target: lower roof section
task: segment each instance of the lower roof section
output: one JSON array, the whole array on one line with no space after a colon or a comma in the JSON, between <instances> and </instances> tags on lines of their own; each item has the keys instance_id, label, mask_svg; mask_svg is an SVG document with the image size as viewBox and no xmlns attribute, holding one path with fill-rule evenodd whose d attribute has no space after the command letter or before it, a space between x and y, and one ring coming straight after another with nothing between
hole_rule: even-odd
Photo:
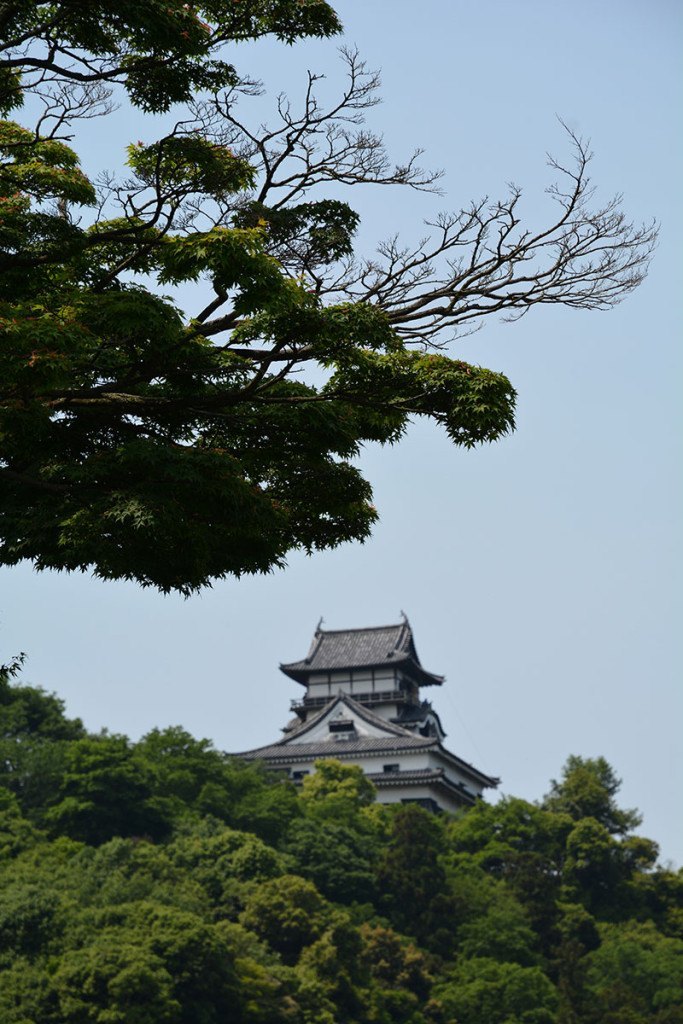
<instances>
[{"instance_id":1,"label":"lower roof section","mask_svg":"<svg viewBox=\"0 0 683 1024\"><path fill-rule=\"evenodd\" d=\"M327 759L357 762L361 759L411 755L432 752L451 765L478 787L485 788L495 788L500 783L498 778L487 776L474 767L458 758L433 739L419 740L413 737L392 737L355 738L350 741L333 740L315 743L277 744L233 755L238 758L248 761L260 760L275 767L285 767L292 764ZM427 770L417 769L398 773L407 780L407 776L418 775ZM369 772L368 776L373 780L377 773L385 780L385 773ZM432 770L444 774L444 770L440 768Z\"/></svg>"},{"instance_id":2,"label":"lower roof section","mask_svg":"<svg viewBox=\"0 0 683 1024\"><path fill-rule=\"evenodd\" d=\"M386 782L384 772L374 773L377 761L395 757L405 782L409 782L408 776L428 770L436 773L434 781L439 779L461 791L470 787L477 795L485 788L496 788L500 779L487 775L448 750L437 735L424 736L378 716L342 692L316 714L273 744L232 755L247 761L260 761L277 768L288 768L321 759L334 759L361 764L365 773L374 779L375 774L382 774L382 786ZM428 781L422 775L413 782Z\"/></svg>"},{"instance_id":3,"label":"lower roof section","mask_svg":"<svg viewBox=\"0 0 683 1024\"><path fill-rule=\"evenodd\" d=\"M445 790L459 802L470 805L476 803L477 795L466 788L463 783L455 783L446 776L443 768L436 769L423 769L376 773L369 773L365 776L380 790L397 787L412 786L419 783L428 785L432 788Z\"/></svg>"},{"instance_id":4,"label":"lower roof section","mask_svg":"<svg viewBox=\"0 0 683 1024\"><path fill-rule=\"evenodd\" d=\"M429 738L419 739L412 736L389 735L385 737L354 736L350 738L323 740L315 742L277 743L233 756L248 760L262 759L267 760L287 761L316 758L334 758L352 755L365 755L420 751L425 751L435 747L434 739Z\"/></svg>"}]
</instances>

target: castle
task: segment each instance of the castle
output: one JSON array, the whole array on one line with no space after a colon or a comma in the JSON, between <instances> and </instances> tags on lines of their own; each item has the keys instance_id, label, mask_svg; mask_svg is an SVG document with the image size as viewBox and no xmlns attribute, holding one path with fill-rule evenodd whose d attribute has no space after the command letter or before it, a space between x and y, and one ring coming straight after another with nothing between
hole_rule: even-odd
<instances>
[{"instance_id":1,"label":"castle","mask_svg":"<svg viewBox=\"0 0 683 1024\"><path fill-rule=\"evenodd\" d=\"M378 789L378 800L383 803L414 802L434 811L453 811L476 802L485 788L497 786L500 780L487 775L448 750L444 744L445 732L430 702L421 698L422 687L443 685L444 678L424 670L417 655L412 629L406 618L398 625L346 630L316 630L308 655L302 660L280 666L282 672L305 687L303 698L292 702L293 719L283 728L284 737L273 744L236 755L245 760L261 760L270 768L285 772L296 783L314 770L314 761L329 757L359 766Z\"/></svg>"}]
</instances>

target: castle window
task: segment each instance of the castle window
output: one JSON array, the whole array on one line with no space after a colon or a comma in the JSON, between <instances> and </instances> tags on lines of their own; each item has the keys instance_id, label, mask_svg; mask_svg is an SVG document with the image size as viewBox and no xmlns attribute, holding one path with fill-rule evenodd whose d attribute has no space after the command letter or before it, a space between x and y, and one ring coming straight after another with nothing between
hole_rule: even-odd
<instances>
[{"instance_id":1,"label":"castle window","mask_svg":"<svg viewBox=\"0 0 683 1024\"><path fill-rule=\"evenodd\" d=\"M297 782L302 781L304 777L311 773L307 770L298 770L296 771L292 771L291 775L292 781Z\"/></svg>"},{"instance_id":2,"label":"castle window","mask_svg":"<svg viewBox=\"0 0 683 1024\"><path fill-rule=\"evenodd\" d=\"M397 763L393 763L391 764L387 764L383 765L383 773L396 773L400 771L400 765Z\"/></svg>"},{"instance_id":3,"label":"castle window","mask_svg":"<svg viewBox=\"0 0 683 1024\"><path fill-rule=\"evenodd\" d=\"M355 731L355 724L353 720L345 719L335 719L329 722L329 731L333 733L347 733Z\"/></svg>"},{"instance_id":4,"label":"castle window","mask_svg":"<svg viewBox=\"0 0 683 1024\"><path fill-rule=\"evenodd\" d=\"M435 814L439 814L442 813L442 809L434 799L428 798L405 798L401 800L402 805L414 804L423 808Z\"/></svg>"}]
</instances>

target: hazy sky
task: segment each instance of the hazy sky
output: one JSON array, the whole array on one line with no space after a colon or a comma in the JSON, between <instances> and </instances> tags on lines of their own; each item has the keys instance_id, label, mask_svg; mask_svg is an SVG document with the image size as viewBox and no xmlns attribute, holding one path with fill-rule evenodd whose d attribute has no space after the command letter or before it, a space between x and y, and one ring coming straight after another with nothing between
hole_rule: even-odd
<instances>
[{"instance_id":1,"label":"hazy sky","mask_svg":"<svg viewBox=\"0 0 683 1024\"><path fill-rule=\"evenodd\" d=\"M35 573L27 566L0 574L2 654L29 653L25 679L59 693L88 726L139 736L152 727L178 723L229 751L274 741L300 688L278 672L278 662L303 658L320 615L329 629L384 624L408 612L424 667L448 678L432 695L453 751L502 780L502 793L540 799L570 753L606 757L624 781L621 801L644 812L643 832L661 843L662 856L683 864L680 794L683 789L681 659L681 299L681 12L677 2L493 2L346 0L336 5L346 25L346 42L357 44L371 66L382 68L384 101L371 118L397 161L420 145L428 165L445 169L443 198L386 190L350 192L349 200L363 216L363 245L398 231L409 240L421 237L421 220L485 195L502 195L509 180L525 187L524 213L536 227L548 216L546 150L565 157L569 148L556 116L593 142L593 179L603 200L620 191L629 218L661 220L661 241L647 282L618 308L604 314L540 308L514 326L491 321L455 349L464 358L507 373L519 392L517 433L494 446L462 453L429 424L416 424L400 447L367 450L361 463L373 483L381 521L369 543L311 557L293 556L287 569L268 577L221 583L190 601L80 576ZM337 40L286 47L269 42L235 51L239 70L264 79L271 93L295 88L309 67L338 80ZM89 126L83 158L89 171L117 163L128 140L154 136L155 126L122 109L109 123Z\"/></svg>"}]
</instances>

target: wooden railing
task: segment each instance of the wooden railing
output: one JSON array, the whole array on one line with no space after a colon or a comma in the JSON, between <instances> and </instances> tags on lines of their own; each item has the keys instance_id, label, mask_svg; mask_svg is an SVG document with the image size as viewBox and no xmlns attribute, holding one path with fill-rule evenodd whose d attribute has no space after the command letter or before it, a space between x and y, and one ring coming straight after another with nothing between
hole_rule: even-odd
<instances>
[{"instance_id":1,"label":"wooden railing","mask_svg":"<svg viewBox=\"0 0 683 1024\"><path fill-rule=\"evenodd\" d=\"M362 693L358 694L351 693L347 695L359 703L370 705L395 701L403 703L418 705L419 701L413 698L403 690L395 689L386 691ZM322 707L329 703L336 695L318 696L313 697L307 696L300 700L292 700L290 708L293 712L302 709L308 710Z\"/></svg>"}]
</instances>

